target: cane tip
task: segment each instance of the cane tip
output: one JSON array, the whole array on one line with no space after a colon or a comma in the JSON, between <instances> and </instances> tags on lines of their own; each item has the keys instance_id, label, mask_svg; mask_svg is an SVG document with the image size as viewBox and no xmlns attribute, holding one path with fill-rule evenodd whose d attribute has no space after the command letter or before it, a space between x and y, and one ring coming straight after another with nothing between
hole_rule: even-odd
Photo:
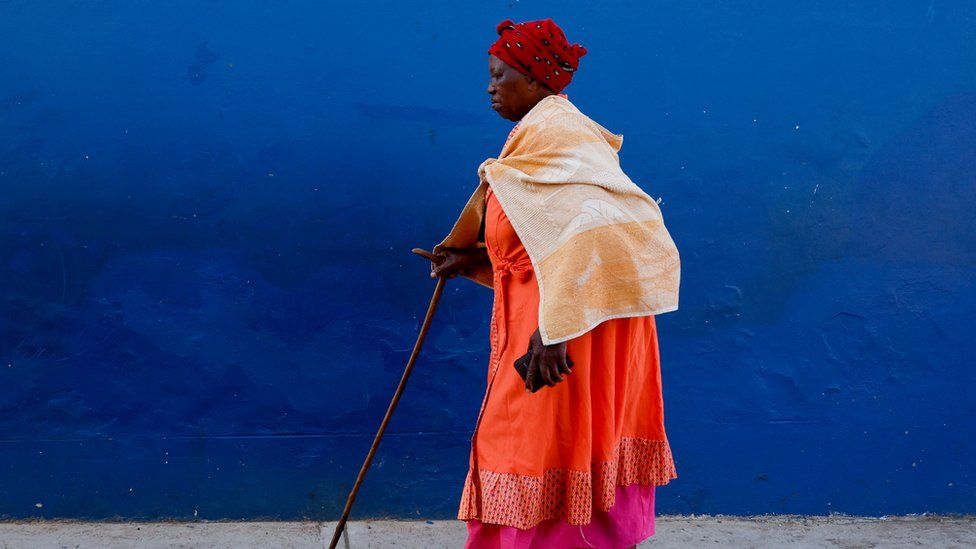
<instances>
[{"instance_id":1,"label":"cane tip","mask_svg":"<svg viewBox=\"0 0 976 549\"><path fill-rule=\"evenodd\" d=\"M412 252L425 258L433 260L436 257L432 253L421 248L412 248Z\"/></svg>"}]
</instances>

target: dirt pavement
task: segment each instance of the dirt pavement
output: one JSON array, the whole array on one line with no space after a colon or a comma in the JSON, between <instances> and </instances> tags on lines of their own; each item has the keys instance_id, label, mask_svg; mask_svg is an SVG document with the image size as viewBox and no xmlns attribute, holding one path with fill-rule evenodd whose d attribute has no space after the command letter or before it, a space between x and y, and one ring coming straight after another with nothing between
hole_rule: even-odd
<instances>
[{"instance_id":1,"label":"dirt pavement","mask_svg":"<svg viewBox=\"0 0 976 549\"><path fill-rule=\"evenodd\" d=\"M742 517L663 515L656 518L656 534L640 548L690 548L713 547L756 548L763 547L834 548L976 548L976 516L957 517L923 516L874 518L775 516ZM221 548L306 549L326 547L332 536L335 522L182 522L128 523L53 521L0 522L0 547L14 549L44 549ZM465 525L459 521L357 521L351 523L340 547L351 549L410 548L439 549L462 549L466 535Z\"/></svg>"}]
</instances>

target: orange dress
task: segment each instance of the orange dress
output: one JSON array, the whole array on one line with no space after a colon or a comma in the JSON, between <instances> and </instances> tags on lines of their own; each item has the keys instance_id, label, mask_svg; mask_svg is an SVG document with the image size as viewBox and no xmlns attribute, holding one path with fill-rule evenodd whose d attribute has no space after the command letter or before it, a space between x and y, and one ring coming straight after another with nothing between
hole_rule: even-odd
<instances>
[{"instance_id":1,"label":"orange dress","mask_svg":"<svg viewBox=\"0 0 976 549\"><path fill-rule=\"evenodd\" d=\"M538 327L539 293L530 258L489 187L486 197L484 237L493 272L494 299L490 329L490 354L486 389L473 436L468 470L457 515L460 520L477 519L483 523L529 529L548 519L561 519L571 525L588 525L596 512L606 512L614 505L618 487L664 485L677 476L664 426L661 378L655 317L649 316L611 319L567 342L567 353L574 363L573 372L556 385L528 394L513 362L528 350L531 336Z\"/></svg>"}]
</instances>

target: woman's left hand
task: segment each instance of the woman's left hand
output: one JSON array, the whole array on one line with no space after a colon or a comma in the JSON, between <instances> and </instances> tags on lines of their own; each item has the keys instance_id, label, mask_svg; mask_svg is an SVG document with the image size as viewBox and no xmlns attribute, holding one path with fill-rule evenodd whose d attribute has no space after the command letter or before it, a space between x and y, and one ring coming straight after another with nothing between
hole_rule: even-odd
<instances>
[{"instance_id":1,"label":"woman's left hand","mask_svg":"<svg viewBox=\"0 0 976 549\"><path fill-rule=\"evenodd\" d=\"M543 344L538 328L532 335L530 341L530 349L532 353L526 375L526 391L529 392L533 384L533 378L538 377L547 386L551 387L562 381L565 375L571 373L572 368L567 362L567 343L563 342L551 345Z\"/></svg>"}]
</instances>

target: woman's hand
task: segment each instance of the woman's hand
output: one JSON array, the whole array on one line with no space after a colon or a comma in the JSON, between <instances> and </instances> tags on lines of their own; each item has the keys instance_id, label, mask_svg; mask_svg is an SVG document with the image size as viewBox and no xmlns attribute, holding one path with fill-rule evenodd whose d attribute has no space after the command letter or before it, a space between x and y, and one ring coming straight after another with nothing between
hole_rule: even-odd
<instances>
[{"instance_id":1,"label":"woman's hand","mask_svg":"<svg viewBox=\"0 0 976 549\"><path fill-rule=\"evenodd\" d=\"M563 342L551 345L543 344L539 330L537 328L530 338L530 349L532 353L526 374L526 391L531 393L530 389L534 384L533 380L537 376L547 386L551 387L564 380L564 375L572 373L572 368L567 361L567 343Z\"/></svg>"},{"instance_id":2,"label":"woman's hand","mask_svg":"<svg viewBox=\"0 0 976 549\"><path fill-rule=\"evenodd\" d=\"M437 261L432 261L431 278L442 277L453 278L459 274L464 275L469 275L476 266L491 264L485 248L466 249L446 248L436 253Z\"/></svg>"}]
</instances>

